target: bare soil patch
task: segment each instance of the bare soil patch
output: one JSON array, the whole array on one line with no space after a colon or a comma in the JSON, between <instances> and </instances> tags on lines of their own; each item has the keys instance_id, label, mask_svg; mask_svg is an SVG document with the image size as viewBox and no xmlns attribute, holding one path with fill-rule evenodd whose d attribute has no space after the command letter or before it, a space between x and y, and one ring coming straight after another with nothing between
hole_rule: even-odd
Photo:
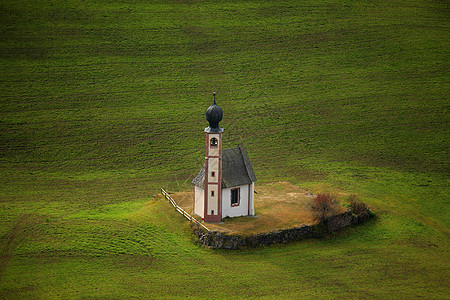
<instances>
[{"instance_id":1,"label":"bare soil patch","mask_svg":"<svg viewBox=\"0 0 450 300\"><path fill-rule=\"evenodd\" d=\"M312 207L314 195L306 190L287 182L276 182L271 184L256 185L255 188L255 206L256 216L252 217L247 217L225 218L222 223L205 223L205 226L212 230L214 230L237 234L253 234L307 225L312 225L318 223L315 217ZM171 195L175 202L187 212L191 213L194 217L193 210L194 192L180 192ZM346 211L343 206L341 212Z\"/></svg>"}]
</instances>

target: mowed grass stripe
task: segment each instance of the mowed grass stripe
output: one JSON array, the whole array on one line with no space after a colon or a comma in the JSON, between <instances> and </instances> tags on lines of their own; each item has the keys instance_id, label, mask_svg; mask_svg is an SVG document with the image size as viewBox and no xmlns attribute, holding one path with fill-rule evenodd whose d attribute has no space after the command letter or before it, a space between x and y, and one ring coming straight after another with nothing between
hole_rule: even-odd
<instances>
[{"instance_id":1,"label":"mowed grass stripe","mask_svg":"<svg viewBox=\"0 0 450 300\"><path fill-rule=\"evenodd\" d=\"M89 297L112 298L215 297L262 298L361 297L379 298L408 297L445 298L448 293L448 145L448 34L448 8L444 2L408 1L377 1L369 3L350 1L222 1L188 2L142 1L133 2L7 1L0 3L1 24L0 59L0 290L4 298L78 298ZM356 193L375 210L378 219L327 238L246 251L211 251L194 244L187 221L157 195L161 186L170 191L192 190L190 181L204 163L204 111L211 103L214 89L224 113L224 148L245 142L260 184L286 180L312 191L338 192L344 202L347 194Z\"/></svg>"}]
</instances>

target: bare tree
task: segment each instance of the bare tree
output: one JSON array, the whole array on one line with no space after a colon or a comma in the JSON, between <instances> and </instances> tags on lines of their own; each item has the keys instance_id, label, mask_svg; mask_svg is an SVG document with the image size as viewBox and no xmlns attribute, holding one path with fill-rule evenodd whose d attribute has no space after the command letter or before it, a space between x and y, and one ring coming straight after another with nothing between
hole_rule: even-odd
<instances>
[{"instance_id":1,"label":"bare tree","mask_svg":"<svg viewBox=\"0 0 450 300\"><path fill-rule=\"evenodd\" d=\"M336 214L339 213L339 205L336 200L334 196L328 193L319 193L314 199L313 208L316 213L316 218L320 221L326 223L327 219Z\"/></svg>"},{"instance_id":2,"label":"bare tree","mask_svg":"<svg viewBox=\"0 0 450 300\"><path fill-rule=\"evenodd\" d=\"M360 201L358 196L354 194L351 194L348 199L350 204L350 208L353 212L354 214L359 215L366 213L368 213L368 208L366 204Z\"/></svg>"}]
</instances>

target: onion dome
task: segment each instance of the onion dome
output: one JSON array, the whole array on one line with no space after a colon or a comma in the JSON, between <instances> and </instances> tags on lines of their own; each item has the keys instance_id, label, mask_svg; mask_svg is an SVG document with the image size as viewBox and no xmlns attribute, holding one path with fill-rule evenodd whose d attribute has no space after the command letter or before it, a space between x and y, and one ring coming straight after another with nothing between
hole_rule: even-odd
<instances>
[{"instance_id":1,"label":"onion dome","mask_svg":"<svg viewBox=\"0 0 450 300\"><path fill-rule=\"evenodd\" d=\"M213 133L218 133L223 131L223 129L219 127L219 123L222 119L223 115L223 112L221 108L216 104L215 97L215 93L213 93L214 97L214 102L206 111L206 118L208 121L210 125L209 127L205 129L205 131Z\"/></svg>"}]
</instances>

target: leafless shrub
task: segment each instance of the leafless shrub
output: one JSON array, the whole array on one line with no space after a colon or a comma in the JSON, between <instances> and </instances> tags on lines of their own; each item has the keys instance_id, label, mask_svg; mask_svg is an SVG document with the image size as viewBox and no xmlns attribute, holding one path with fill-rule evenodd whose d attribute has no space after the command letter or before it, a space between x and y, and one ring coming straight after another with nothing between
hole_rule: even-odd
<instances>
[{"instance_id":1,"label":"leafless shrub","mask_svg":"<svg viewBox=\"0 0 450 300\"><path fill-rule=\"evenodd\" d=\"M326 220L330 217L339 213L339 205L336 200L334 196L328 193L319 193L314 199L313 208L316 213L316 218L322 222L326 222Z\"/></svg>"},{"instance_id":2,"label":"leafless shrub","mask_svg":"<svg viewBox=\"0 0 450 300\"><path fill-rule=\"evenodd\" d=\"M358 196L354 194L351 194L348 199L349 201L351 210L357 215L360 215L368 212L368 208L366 204L360 201Z\"/></svg>"}]
</instances>

